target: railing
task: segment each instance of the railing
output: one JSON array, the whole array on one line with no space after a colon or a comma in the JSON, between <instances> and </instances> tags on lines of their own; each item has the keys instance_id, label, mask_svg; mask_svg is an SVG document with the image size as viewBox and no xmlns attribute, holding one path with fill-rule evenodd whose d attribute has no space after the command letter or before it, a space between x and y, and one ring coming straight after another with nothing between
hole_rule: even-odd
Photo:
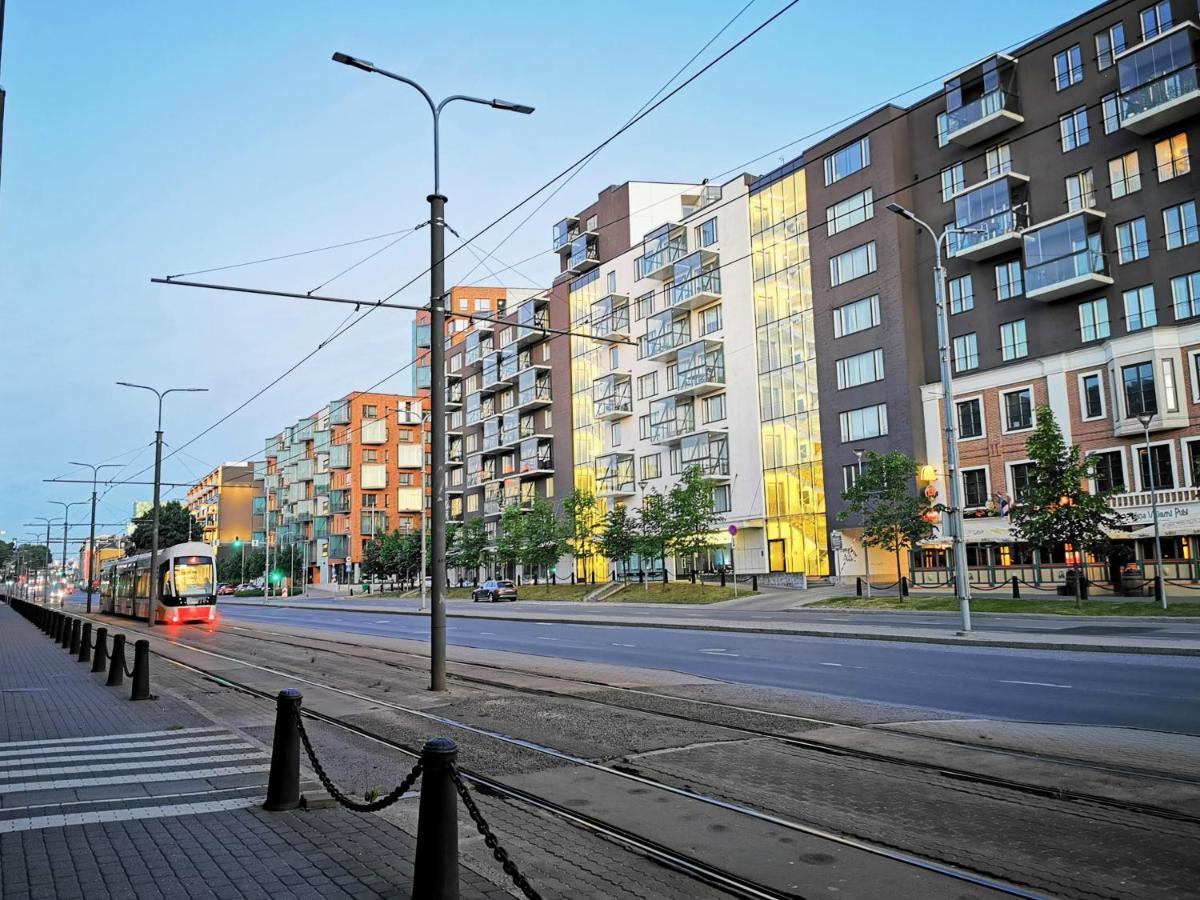
<instances>
[{"instance_id":1,"label":"railing","mask_svg":"<svg viewBox=\"0 0 1200 900\"><path fill-rule=\"evenodd\" d=\"M945 126L948 133L956 132L975 124L985 118L1005 110L1017 112L1018 100L1016 94L1010 94L1001 89L994 89L975 100L965 104L957 109L946 111Z\"/></svg>"},{"instance_id":2,"label":"railing","mask_svg":"<svg viewBox=\"0 0 1200 900\"><path fill-rule=\"evenodd\" d=\"M1122 123L1137 116L1153 111L1198 90L1197 65L1190 65L1153 80L1130 90L1121 92L1119 96L1119 116Z\"/></svg>"},{"instance_id":3,"label":"railing","mask_svg":"<svg viewBox=\"0 0 1200 900\"><path fill-rule=\"evenodd\" d=\"M549 383L544 382L540 382L532 387L525 388L520 391L518 397L518 405L523 405L531 402L543 400L548 402L551 398L551 391Z\"/></svg>"},{"instance_id":4,"label":"railing","mask_svg":"<svg viewBox=\"0 0 1200 900\"><path fill-rule=\"evenodd\" d=\"M681 259L687 255L687 248L686 237L672 240L665 246L644 255L636 259L636 278L647 278L649 273L657 271Z\"/></svg>"},{"instance_id":5,"label":"railing","mask_svg":"<svg viewBox=\"0 0 1200 900\"><path fill-rule=\"evenodd\" d=\"M950 234L952 254L961 253L981 244L1003 236L1015 234L1029 225L1028 211L1023 206L1007 209L979 221L967 223L956 223L955 227L971 230L967 233L954 233Z\"/></svg>"},{"instance_id":6,"label":"railing","mask_svg":"<svg viewBox=\"0 0 1200 900\"><path fill-rule=\"evenodd\" d=\"M593 415L597 418L614 413L632 413L633 404L631 396L609 396L593 400Z\"/></svg>"},{"instance_id":7,"label":"railing","mask_svg":"<svg viewBox=\"0 0 1200 900\"><path fill-rule=\"evenodd\" d=\"M676 371L675 390L685 390L701 385L712 383L725 383L725 371L723 362L717 363L710 363L696 366Z\"/></svg>"},{"instance_id":8,"label":"railing","mask_svg":"<svg viewBox=\"0 0 1200 900\"><path fill-rule=\"evenodd\" d=\"M645 356L651 356L677 349L691 341L690 323L685 319L676 321L670 329L658 334L647 334L645 340Z\"/></svg>"},{"instance_id":9,"label":"railing","mask_svg":"<svg viewBox=\"0 0 1200 900\"><path fill-rule=\"evenodd\" d=\"M703 272L673 286L671 300L672 305L678 305L686 302L697 295L704 294L720 295L721 291L720 270L715 269Z\"/></svg>"},{"instance_id":10,"label":"railing","mask_svg":"<svg viewBox=\"0 0 1200 900\"><path fill-rule=\"evenodd\" d=\"M592 332L595 337L606 337L613 334L627 334L630 326L629 306L623 306L612 310L611 312L597 319L592 326Z\"/></svg>"},{"instance_id":11,"label":"railing","mask_svg":"<svg viewBox=\"0 0 1200 900\"><path fill-rule=\"evenodd\" d=\"M1066 282L1087 275L1094 274L1103 275L1107 274L1107 264L1103 253L1088 249L1057 259L1027 267L1025 274L1025 288L1027 292L1032 292Z\"/></svg>"}]
</instances>

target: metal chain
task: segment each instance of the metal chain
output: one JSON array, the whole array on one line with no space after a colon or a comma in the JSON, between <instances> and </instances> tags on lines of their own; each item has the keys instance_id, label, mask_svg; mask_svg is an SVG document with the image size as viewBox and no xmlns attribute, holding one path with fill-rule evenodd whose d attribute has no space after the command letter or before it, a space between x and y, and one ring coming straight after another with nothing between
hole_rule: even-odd
<instances>
[{"instance_id":1,"label":"metal chain","mask_svg":"<svg viewBox=\"0 0 1200 900\"><path fill-rule=\"evenodd\" d=\"M409 791L422 772L422 765L419 760L400 784L387 795L371 803L360 803L349 798L333 783L324 770L317 757L307 734L299 708L294 706L295 717L302 743L312 765L322 784L331 796L343 806L358 812L375 812L383 809L396 802Z\"/></svg>"},{"instance_id":2,"label":"metal chain","mask_svg":"<svg viewBox=\"0 0 1200 900\"><path fill-rule=\"evenodd\" d=\"M498 861L515 886L522 891L527 900L541 900L541 896L529 883L509 857L507 851L503 848L482 815L455 765L451 763L449 767L450 776L470 816L484 840L486 846L492 850L494 858Z\"/></svg>"},{"instance_id":3,"label":"metal chain","mask_svg":"<svg viewBox=\"0 0 1200 900\"><path fill-rule=\"evenodd\" d=\"M126 676L132 678L134 674L136 662L135 661L134 667L130 667L127 663L124 656L122 659L122 667L124 671Z\"/></svg>"}]
</instances>

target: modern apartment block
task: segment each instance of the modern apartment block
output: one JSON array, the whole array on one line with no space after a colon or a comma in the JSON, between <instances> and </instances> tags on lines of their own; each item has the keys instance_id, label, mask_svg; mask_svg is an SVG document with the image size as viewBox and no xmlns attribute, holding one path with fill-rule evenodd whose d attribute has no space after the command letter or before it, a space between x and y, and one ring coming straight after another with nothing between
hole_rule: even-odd
<instances>
[{"instance_id":1,"label":"modern apartment block","mask_svg":"<svg viewBox=\"0 0 1200 900\"><path fill-rule=\"evenodd\" d=\"M263 493L262 479L256 479L253 464L248 462L228 462L219 466L187 490L186 504L194 518L203 525L203 540L215 546L219 555L233 552L234 541L252 542L255 533L263 531L262 508L255 510L255 499Z\"/></svg>"},{"instance_id":2,"label":"modern apartment block","mask_svg":"<svg viewBox=\"0 0 1200 900\"><path fill-rule=\"evenodd\" d=\"M451 347L461 344L472 325L471 315L494 317L503 313L505 306L511 299L509 289L501 287L475 286L455 286L450 288L446 320L447 353ZM427 397L430 389L430 313L426 308L416 312L413 330L413 395ZM521 293L522 298L533 292Z\"/></svg>"},{"instance_id":3,"label":"modern apartment block","mask_svg":"<svg viewBox=\"0 0 1200 900\"><path fill-rule=\"evenodd\" d=\"M275 554L294 555L304 563L310 583L344 583L359 576L364 546L376 536L393 531L418 533L425 503L427 459L424 420L427 402L424 398L380 393L351 393L266 440L264 460L255 464L255 474L264 480L267 523L265 537Z\"/></svg>"}]
</instances>

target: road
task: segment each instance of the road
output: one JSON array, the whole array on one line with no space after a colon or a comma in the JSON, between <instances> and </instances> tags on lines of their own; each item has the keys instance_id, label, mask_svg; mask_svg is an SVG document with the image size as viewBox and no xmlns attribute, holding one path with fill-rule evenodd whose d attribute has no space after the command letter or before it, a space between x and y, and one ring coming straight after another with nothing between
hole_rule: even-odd
<instances>
[{"instance_id":1,"label":"road","mask_svg":"<svg viewBox=\"0 0 1200 900\"><path fill-rule=\"evenodd\" d=\"M1131 727L1200 735L1200 658L1034 651L727 632L718 630L669 630L633 625L602 625L453 618L448 621L448 640L456 645L591 662L672 670L735 683L805 691L853 699L945 711L969 717ZM421 617L224 605L220 612L225 621L326 629L335 632L428 640L428 620Z\"/></svg>"}]
</instances>

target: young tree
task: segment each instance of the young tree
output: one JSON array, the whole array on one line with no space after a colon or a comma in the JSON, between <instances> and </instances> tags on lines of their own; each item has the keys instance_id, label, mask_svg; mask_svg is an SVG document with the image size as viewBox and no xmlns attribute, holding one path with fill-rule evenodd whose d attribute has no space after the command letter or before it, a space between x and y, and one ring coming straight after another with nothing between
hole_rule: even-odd
<instances>
[{"instance_id":1,"label":"young tree","mask_svg":"<svg viewBox=\"0 0 1200 900\"><path fill-rule=\"evenodd\" d=\"M628 580L628 562L631 555L636 549L637 536L635 519L624 505L618 505L605 516L603 528L597 538L597 548L610 561L620 561L625 579Z\"/></svg>"},{"instance_id":2,"label":"young tree","mask_svg":"<svg viewBox=\"0 0 1200 900\"><path fill-rule=\"evenodd\" d=\"M721 515L714 510L713 482L704 476L698 466L691 466L685 471L677 484L670 490L667 501L670 529L668 544L674 554L688 559L694 572L696 557L707 550L712 545L712 534L721 526Z\"/></svg>"},{"instance_id":3,"label":"young tree","mask_svg":"<svg viewBox=\"0 0 1200 900\"><path fill-rule=\"evenodd\" d=\"M521 562L523 539L522 532L524 524L524 514L519 505L514 503L503 509L498 525L498 533L496 543L496 556L499 563L505 567L511 566L515 568Z\"/></svg>"},{"instance_id":4,"label":"young tree","mask_svg":"<svg viewBox=\"0 0 1200 900\"><path fill-rule=\"evenodd\" d=\"M584 581L589 581L591 573L591 562L598 549L596 539L597 530L601 522L601 513L595 497L590 491L577 488L563 500L563 506L568 534L577 569L581 568L579 564L582 559L587 561L581 571Z\"/></svg>"},{"instance_id":5,"label":"young tree","mask_svg":"<svg viewBox=\"0 0 1200 900\"><path fill-rule=\"evenodd\" d=\"M520 532L520 556L522 565L534 574L535 584L541 567L550 568L571 548L570 534L565 524L556 516L552 504L538 496L524 514Z\"/></svg>"},{"instance_id":6,"label":"young tree","mask_svg":"<svg viewBox=\"0 0 1200 900\"><path fill-rule=\"evenodd\" d=\"M203 540L203 527L191 514L185 505L177 501L171 501L160 505L159 544L160 549L191 540L198 541ZM131 541L138 552L151 550L153 527L153 509L132 521L135 526Z\"/></svg>"},{"instance_id":7,"label":"young tree","mask_svg":"<svg viewBox=\"0 0 1200 900\"><path fill-rule=\"evenodd\" d=\"M636 549L643 561L658 559L662 561L664 585L668 579L665 559L668 543L673 535L669 500L655 489L644 495L637 517L637 532Z\"/></svg>"},{"instance_id":8,"label":"young tree","mask_svg":"<svg viewBox=\"0 0 1200 900\"><path fill-rule=\"evenodd\" d=\"M1019 538L1036 547L1068 544L1079 557L1083 571L1086 571L1086 548L1102 548L1108 542L1108 530L1123 522L1123 516L1110 507L1104 493L1090 493L1086 488L1087 479L1093 474L1094 461L1084 458L1078 445L1067 446L1050 406L1037 407L1035 429L1026 443L1027 453L1033 464L1029 482L1023 491L1020 502L1010 513L1014 531ZM1082 605L1081 580L1077 577L1075 581L1075 604Z\"/></svg>"},{"instance_id":9,"label":"young tree","mask_svg":"<svg viewBox=\"0 0 1200 900\"><path fill-rule=\"evenodd\" d=\"M483 518L474 518L466 521L460 528L455 531L453 544L447 544L452 549L448 553L448 561L452 565L473 571L475 580L479 579L479 569L483 562L489 542Z\"/></svg>"},{"instance_id":10,"label":"young tree","mask_svg":"<svg viewBox=\"0 0 1200 900\"><path fill-rule=\"evenodd\" d=\"M935 526L926 516L932 508L928 500L916 491L917 465L913 459L898 451L885 454L870 452L864 454L862 472L852 487L842 493L847 508L838 517L843 521L851 516L861 516L863 524L863 542L866 547L876 546L895 553L898 594L903 601L901 551L932 535Z\"/></svg>"}]
</instances>

